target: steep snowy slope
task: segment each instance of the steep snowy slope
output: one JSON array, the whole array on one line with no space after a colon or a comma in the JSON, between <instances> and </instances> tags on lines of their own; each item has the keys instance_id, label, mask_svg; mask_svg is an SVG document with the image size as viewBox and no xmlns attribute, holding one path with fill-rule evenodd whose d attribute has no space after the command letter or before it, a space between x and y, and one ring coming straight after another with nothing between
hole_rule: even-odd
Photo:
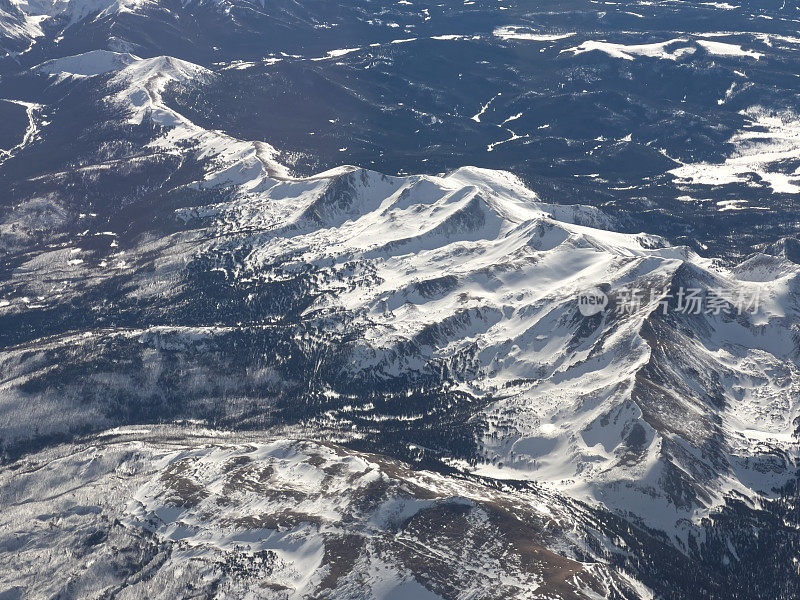
<instances>
[{"instance_id":1,"label":"steep snowy slope","mask_svg":"<svg viewBox=\"0 0 800 600\"><path fill-rule=\"evenodd\" d=\"M157 4L148 0L1 0L0 5L0 60L10 58L17 60L32 50L39 43L50 44L52 39L45 34L45 30L57 32L58 37L54 36L57 41L63 40L63 35L69 28L86 20L97 20L122 13L130 13L149 5Z\"/></svg>"},{"instance_id":2,"label":"steep snowy slope","mask_svg":"<svg viewBox=\"0 0 800 600\"><path fill-rule=\"evenodd\" d=\"M28 48L35 39L44 35L39 22L44 18L26 14L14 0L1 0L0 5L0 40L5 51L14 50L19 51Z\"/></svg>"}]
</instances>

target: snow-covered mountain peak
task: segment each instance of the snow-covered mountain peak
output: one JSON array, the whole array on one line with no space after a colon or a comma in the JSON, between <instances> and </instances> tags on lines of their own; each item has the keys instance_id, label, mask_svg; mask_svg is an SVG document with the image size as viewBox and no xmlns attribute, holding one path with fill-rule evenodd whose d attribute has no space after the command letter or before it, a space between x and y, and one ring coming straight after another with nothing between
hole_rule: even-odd
<instances>
[{"instance_id":1,"label":"snow-covered mountain peak","mask_svg":"<svg viewBox=\"0 0 800 600\"><path fill-rule=\"evenodd\" d=\"M76 76L93 76L121 70L143 59L132 54L115 52L107 50L94 50L82 54L49 60L35 67L36 70L49 74L62 74Z\"/></svg>"},{"instance_id":2,"label":"snow-covered mountain peak","mask_svg":"<svg viewBox=\"0 0 800 600\"><path fill-rule=\"evenodd\" d=\"M201 84L212 76L212 72L199 65L169 56L160 56L151 58L135 60L127 64L112 80L112 84L126 83L150 89L154 91L161 92L168 83L172 82Z\"/></svg>"},{"instance_id":3,"label":"snow-covered mountain peak","mask_svg":"<svg viewBox=\"0 0 800 600\"><path fill-rule=\"evenodd\" d=\"M168 127L177 127L190 121L163 103L161 95L168 85L200 85L213 75L209 70L195 64L168 56L161 56L133 61L115 74L107 83L112 90L120 89L113 98L116 103L131 111L130 123L142 123L146 117L157 124Z\"/></svg>"}]
</instances>

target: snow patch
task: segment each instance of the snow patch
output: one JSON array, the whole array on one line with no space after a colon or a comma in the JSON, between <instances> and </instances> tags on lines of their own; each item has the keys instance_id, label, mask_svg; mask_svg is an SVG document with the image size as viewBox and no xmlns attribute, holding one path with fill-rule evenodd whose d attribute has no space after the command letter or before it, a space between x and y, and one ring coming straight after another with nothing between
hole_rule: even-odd
<instances>
[{"instance_id":1,"label":"snow patch","mask_svg":"<svg viewBox=\"0 0 800 600\"><path fill-rule=\"evenodd\" d=\"M689 163L670 171L681 183L695 185L709 185L713 186L748 182L751 176L755 175L776 193L793 194L800 193L800 117L789 111L776 112L755 105L742 113L748 120L746 128L735 135L727 142L735 147L733 154L720 163ZM794 171L786 172L788 163L795 167Z\"/></svg>"},{"instance_id":2,"label":"snow patch","mask_svg":"<svg viewBox=\"0 0 800 600\"><path fill-rule=\"evenodd\" d=\"M493 36L506 40L540 41L541 42L555 41L568 38L577 34L575 32L559 33L540 33L526 27L509 25L496 28L493 32Z\"/></svg>"},{"instance_id":3,"label":"snow patch","mask_svg":"<svg viewBox=\"0 0 800 600\"><path fill-rule=\"evenodd\" d=\"M635 60L636 56L666 60L675 60L694 53L695 49L690 46L681 45L689 42L688 38L677 38L663 42L628 45L603 41L597 41L589 40L575 47L563 50L562 52L571 52L576 55L594 51L602 52L613 58L628 60ZM669 46L680 46L670 51Z\"/></svg>"}]
</instances>

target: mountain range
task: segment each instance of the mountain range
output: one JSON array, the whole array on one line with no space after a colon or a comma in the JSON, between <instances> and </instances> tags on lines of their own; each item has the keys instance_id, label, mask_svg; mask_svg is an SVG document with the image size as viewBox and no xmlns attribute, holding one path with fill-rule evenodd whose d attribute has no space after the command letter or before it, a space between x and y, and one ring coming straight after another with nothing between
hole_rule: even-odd
<instances>
[{"instance_id":1,"label":"mountain range","mask_svg":"<svg viewBox=\"0 0 800 600\"><path fill-rule=\"evenodd\" d=\"M0 496L2 502L0 598L631 598L793 598L799 593L797 464L800 427L800 256L795 199L800 191L796 90L797 17L790 7L712 3L546 3L220 2L0 2L0 147ZM604 310L584 315L578 300L587 292L607 300Z\"/></svg>"}]
</instances>

